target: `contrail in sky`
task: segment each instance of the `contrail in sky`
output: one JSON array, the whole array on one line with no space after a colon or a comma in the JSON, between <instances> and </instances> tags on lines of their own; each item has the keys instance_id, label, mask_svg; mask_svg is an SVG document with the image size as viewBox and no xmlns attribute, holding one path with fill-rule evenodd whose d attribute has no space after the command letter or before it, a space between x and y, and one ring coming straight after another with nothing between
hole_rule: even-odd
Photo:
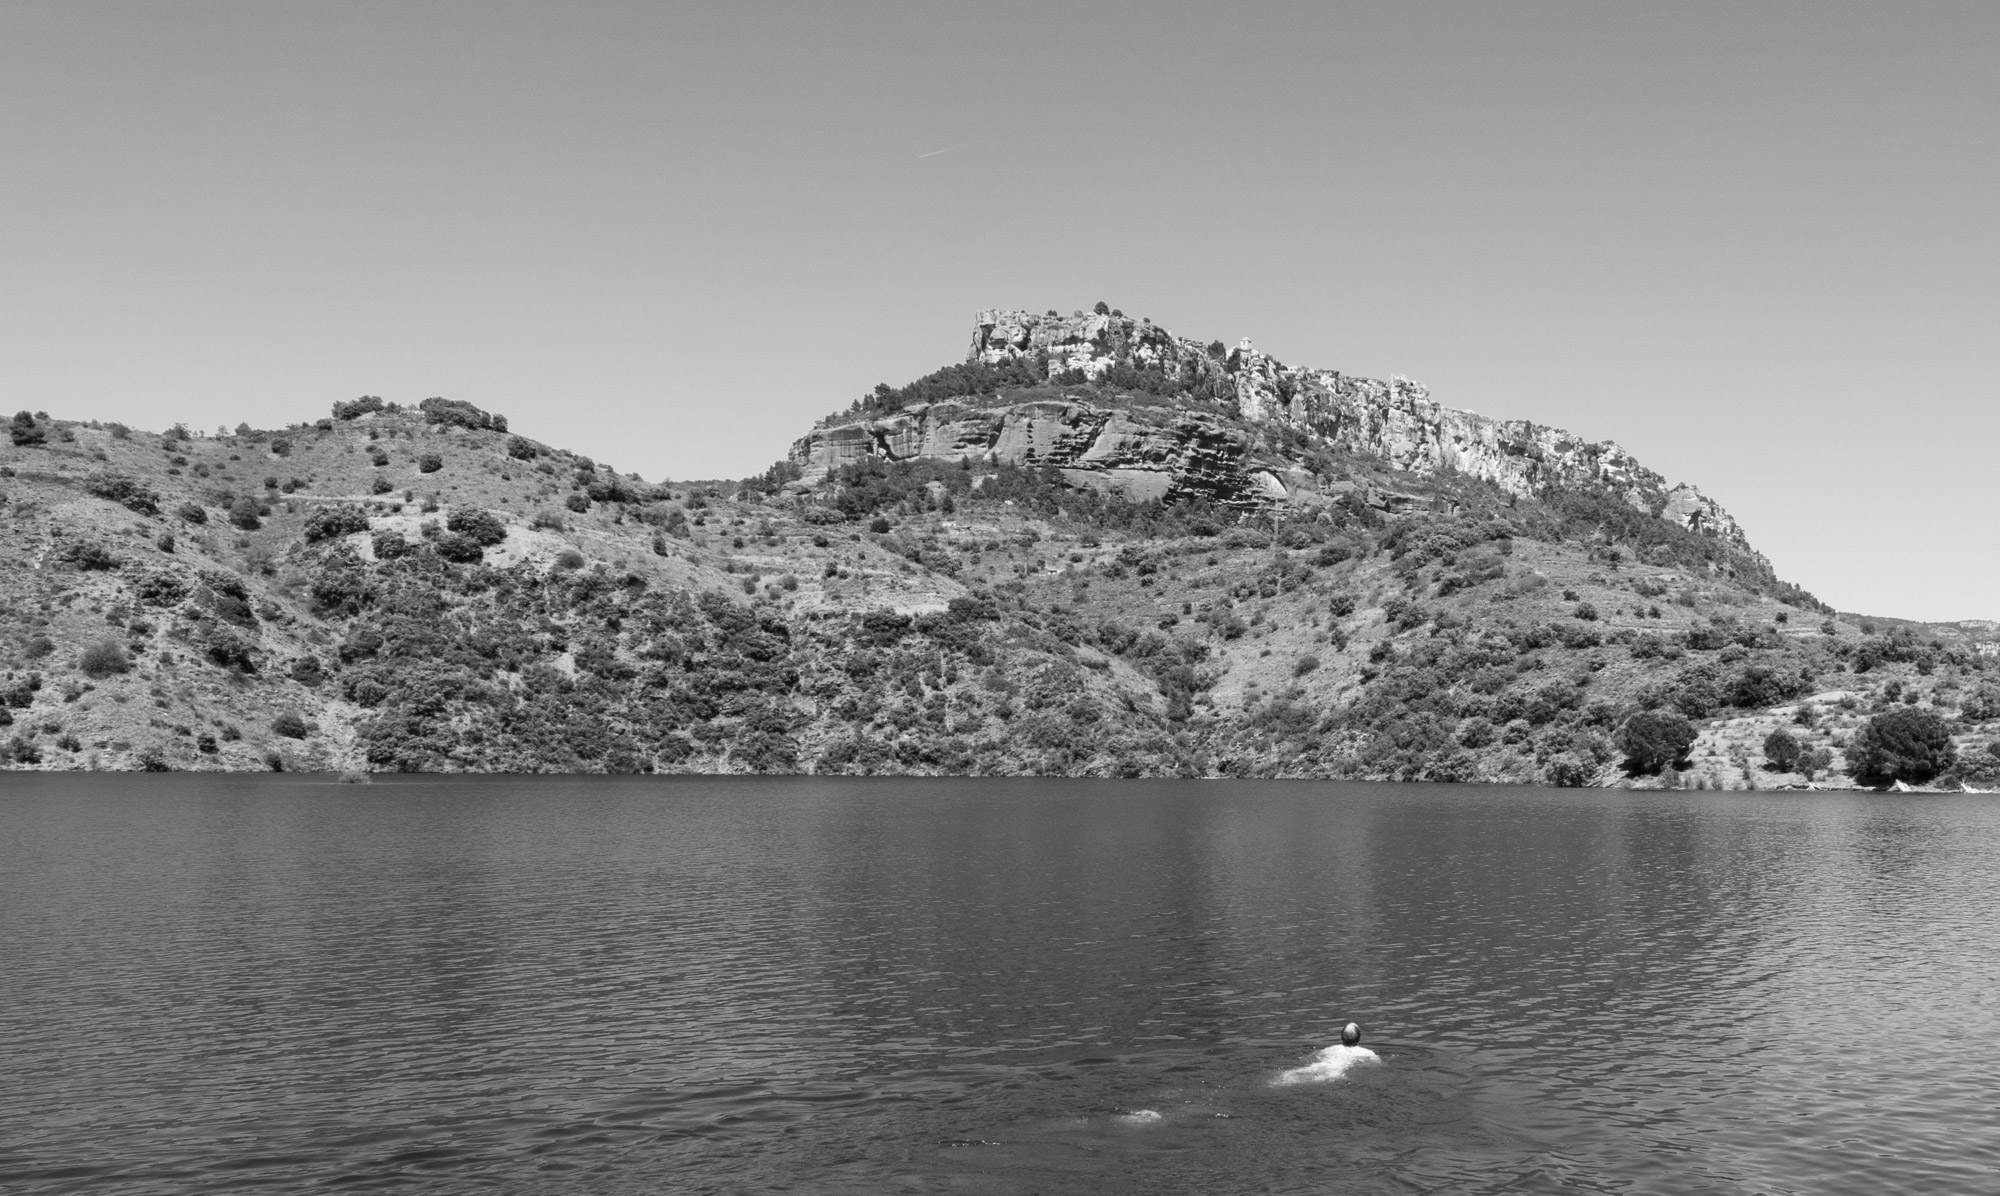
<instances>
[{"instance_id":1,"label":"contrail in sky","mask_svg":"<svg viewBox=\"0 0 2000 1196\"><path fill-rule=\"evenodd\" d=\"M919 160L944 153L956 148L955 146L927 152L916 155Z\"/></svg>"}]
</instances>

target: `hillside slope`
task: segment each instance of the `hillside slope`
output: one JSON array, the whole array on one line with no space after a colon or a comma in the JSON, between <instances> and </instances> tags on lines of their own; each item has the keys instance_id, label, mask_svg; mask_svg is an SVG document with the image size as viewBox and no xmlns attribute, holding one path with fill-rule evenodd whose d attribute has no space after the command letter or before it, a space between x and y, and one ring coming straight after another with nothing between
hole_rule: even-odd
<instances>
[{"instance_id":1,"label":"hillside slope","mask_svg":"<svg viewBox=\"0 0 2000 1196\"><path fill-rule=\"evenodd\" d=\"M1322 776L1609 783L1627 779L1618 731L1637 711L1677 710L1701 733L1671 784L1743 785L1834 778L1859 720L1893 703L1943 713L1954 730L1965 779L1987 778L2000 696L1993 656L1904 627L1865 629L1777 579L1724 512L1605 450L1530 458L1506 477L1351 435L1258 406L1237 376L1283 377L1244 355L1175 376L1103 336L1101 356L975 348L970 360L821 425L789 459L749 482L654 484L507 432L504 420L462 403L344 403L318 423L208 437L20 415L0 456L0 546L14 566L0 580L0 732L10 767ZM1790 773L1771 771L1761 745L1782 724L1805 751ZM857 425L917 427L913 440L870 432L834 455L832 431ZM1113 427L1152 450L1090 454ZM1494 444L1567 443L1529 424Z\"/></svg>"}]
</instances>

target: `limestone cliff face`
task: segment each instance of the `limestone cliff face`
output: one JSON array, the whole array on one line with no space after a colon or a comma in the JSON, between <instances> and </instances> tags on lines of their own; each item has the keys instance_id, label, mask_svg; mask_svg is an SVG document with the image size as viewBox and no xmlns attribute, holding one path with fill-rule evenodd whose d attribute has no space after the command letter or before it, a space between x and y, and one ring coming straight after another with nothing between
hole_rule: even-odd
<instances>
[{"instance_id":1,"label":"limestone cliff face","mask_svg":"<svg viewBox=\"0 0 2000 1196\"><path fill-rule=\"evenodd\" d=\"M1042 401L990 407L943 403L914 407L890 417L837 424L816 431L794 444L791 456L813 480L865 457L965 459L1061 469L1070 483L1120 493L1136 501L1197 496L1231 505L1262 505L1285 500L1290 493L1275 469L1254 464L1245 434L1213 416L1185 411L1113 408L1082 401Z\"/></svg>"},{"instance_id":2,"label":"limestone cliff face","mask_svg":"<svg viewBox=\"0 0 2000 1196\"><path fill-rule=\"evenodd\" d=\"M981 407L941 404L820 428L793 447L793 458L815 476L865 455L963 457L1062 467L1079 483L1121 489L1138 499L1198 491L1227 502L1279 502L1321 491L1323 484L1278 462L1255 460L1241 425L1286 425L1329 447L1379 456L1390 467L1421 475L1453 470L1525 497L1588 484L1608 487L1634 506L1698 533L1748 548L1742 529L1724 509L1688 484L1670 484L1613 442L1587 442L1562 430L1522 420L1503 421L1441 406L1419 384L1398 376L1385 381L1323 370L1286 367L1245 340L1232 349L1175 335L1147 320L1109 314L1048 315L994 310L980 312L967 360L989 364L1046 357L1049 379L1099 379L1118 366L1157 372L1184 392L1178 411L1108 409L1084 400Z\"/></svg>"}]
</instances>

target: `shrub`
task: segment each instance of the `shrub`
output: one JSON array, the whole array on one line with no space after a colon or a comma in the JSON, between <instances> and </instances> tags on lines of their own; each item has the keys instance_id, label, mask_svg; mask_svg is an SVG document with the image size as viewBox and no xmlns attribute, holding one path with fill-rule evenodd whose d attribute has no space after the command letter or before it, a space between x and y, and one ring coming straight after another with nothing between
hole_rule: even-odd
<instances>
[{"instance_id":1,"label":"shrub","mask_svg":"<svg viewBox=\"0 0 2000 1196\"><path fill-rule=\"evenodd\" d=\"M1772 706L1799 696L1809 688L1809 678L1796 673L1782 672L1765 665L1752 665L1745 668L1731 683L1730 702L1738 707L1755 708Z\"/></svg>"},{"instance_id":2,"label":"shrub","mask_svg":"<svg viewBox=\"0 0 2000 1196\"><path fill-rule=\"evenodd\" d=\"M249 495L240 495L231 501L229 508L229 516L231 524L242 530L255 530L261 527L258 502Z\"/></svg>"},{"instance_id":3,"label":"shrub","mask_svg":"<svg viewBox=\"0 0 2000 1196\"><path fill-rule=\"evenodd\" d=\"M437 538L434 542L435 550L440 557L453 563L472 564L483 561L484 548L476 539L458 532L449 532Z\"/></svg>"},{"instance_id":4,"label":"shrub","mask_svg":"<svg viewBox=\"0 0 2000 1196\"><path fill-rule=\"evenodd\" d=\"M574 549L565 549L558 553L554 559L554 564L558 569L573 570L581 568L585 565L585 559L581 553Z\"/></svg>"},{"instance_id":5,"label":"shrub","mask_svg":"<svg viewBox=\"0 0 2000 1196\"><path fill-rule=\"evenodd\" d=\"M1787 773L1796 771L1803 757L1807 754L1800 741L1782 727L1772 731L1762 743L1763 753L1772 770Z\"/></svg>"},{"instance_id":6,"label":"shrub","mask_svg":"<svg viewBox=\"0 0 2000 1196\"><path fill-rule=\"evenodd\" d=\"M184 502L176 508L176 515L185 522L196 525L206 524L207 519L207 513L204 507L196 503L190 502Z\"/></svg>"},{"instance_id":7,"label":"shrub","mask_svg":"<svg viewBox=\"0 0 2000 1196\"><path fill-rule=\"evenodd\" d=\"M432 473L440 471L443 467L443 460L441 455L434 452L421 454L419 461L419 472L424 473Z\"/></svg>"},{"instance_id":8,"label":"shrub","mask_svg":"<svg viewBox=\"0 0 2000 1196\"><path fill-rule=\"evenodd\" d=\"M1655 710L1634 714L1620 729L1617 736L1618 746L1626 755L1628 769L1635 773L1655 773L1665 766L1682 761L1697 736L1692 724L1680 714L1668 711Z\"/></svg>"},{"instance_id":9,"label":"shrub","mask_svg":"<svg viewBox=\"0 0 2000 1196\"><path fill-rule=\"evenodd\" d=\"M257 671L251 644L226 628L210 624L203 638L204 652L209 661L219 667L249 673Z\"/></svg>"},{"instance_id":10,"label":"shrub","mask_svg":"<svg viewBox=\"0 0 2000 1196\"><path fill-rule=\"evenodd\" d=\"M512 458L522 460L532 460L540 455L540 446L528 439L518 436L514 436L509 439L507 446L507 454Z\"/></svg>"},{"instance_id":11,"label":"shrub","mask_svg":"<svg viewBox=\"0 0 2000 1196\"><path fill-rule=\"evenodd\" d=\"M1862 783L1885 785L1897 780L1911 785L1927 782L1951 766L1957 755L1945 720L1932 712L1904 706L1870 718L1852 737L1847 748L1848 771Z\"/></svg>"},{"instance_id":12,"label":"shrub","mask_svg":"<svg viewBox=\"0 0 2000 1196\"><path fill-rule=\"evenodd\" d=\"M506 528L502 521L488 511L476 508L456 508L447 516L446 525L449 531L465 536L483 548L503 542L506 537Z\"/></svg>"},{"instance_id":13,"label":"shrub","mask_svg":"<svg viewBox=\"0 0 2000 1196\"><path fill-rule=\"evenodd\" d=\"M1317 657L1312 655L1306 655L1298 658L1292 666L1292 673L1294 677L1302 677L1318 669L1321 663Z\"/></svg>"},{"instance_id":14,"label":"shrub","mask_svg":"<svg viewBox=\"0 0 2000 1196\"><path fill-rule=\"evenodd\" d=\"M362 396L349 402L337 402L332 405L332 418L339 420L352 420L364 415L383 410L385 406L383 399L376 396Z\"/></svg>"},{"instance_id":15,"label":"shrub","mask_svg":"<svg viewBox=\"0 0 2000 1196\"><path fill-rule=\"evenodd\" d=\"M531 528L538 530L546 530L560 532L565 530L565 522L560 515L550 511L540 511L535 514L531 521Z\"/></svg>"},{"instance_id":16,"label":"shrub","mask_svg":"<svg viewBox=\"0 0 2000 1196\"><path fill-rule=\"evenodd\" d=\"M94 644L84 650L79 660L78 667L85 675L98 680L129 671L131 666L122 645L116 641L107 639Z\"/></svg>"},{"instance_id":17,"label":"shrub","mask_svg":"<svg viewBox=\"0 0 2000 1196\"><path fill-rule=\"evenodd\" d=\"M875 534L887 534L891 529L891 524L886 517L878 516L871 520L868 530Z\"/></svg>"},{"instance_id":18,"label":"shrub","mask_svg":"<svg viewBox=\"0 0 2000 1196\"><path fill-rule=\"evenodd\" d=\"M372 538L373 554L377 560L393 560L407 555L411 550L411 546L401 533L393 530L376 531Z\"/></svg>"},{"instance_id":19,"label":"shrub","mask_svg":"<svg viewBox=\"0 0 2000 1196\"><path fill-rule=\"evenodd\" d=\"M307 542L317 542L339 538L369 529L369 521L367 515L357 507L342 507L320 508L306 518L303 535Z\"/></svg>"},{"instance_id":20,"label":"shrub","mask_svg":"<svg viewBox=\"0 0 2000 1196\"><path fill-rule=\"evenodd\" d=\"M293 449L293 443L290 439L282 437L274 437L270 444L270 450L274 455L282 457L289 456Z\"/></svg>"},{"instance_id":21,"label":"shrub","mask_svg":"<svg viewBox=\"0 0 2000 1196\"><path fill-rule=\"evenodd\" d=\"M280 736L295 739L304 739L309 732L304 720L297 713L288 711L277 715L269 726L272 732Z\"/></svg>"},{"instance_id":22,"label":"shrub","mask_svg":"<svg viewBox=\"0 0 2000 1196\"><path fill-rule=\"evenodd\" d=\"M9 429L12 442L16 447L32 447L42 445L46 440L46 431L38 424L34 415L26 410L17 413L12 419Z\"/></svg>"},{"instance_id":23,"label":"shrub","mask_svg":"<svg viewBox=\"0 0 2000 1196\"><path fill-rule=\"evenodd\" d=\"M158 515L158 494L133 479L114 473L99 471L86 476L83 485L85 490L94 496L118 503L138 513L149 515Z\"/></svg>"},{"instance_id":24,"label":"shrub","mask_svg":"<svg viewBox=\"0 0 2000 1196\"><path fill-rule=\"evenodd\" d=\"M342 617L356 614L373 599L374 593L369 574L357 556L343 547L339 552L330 554L313 575L308 587L308 594L315 612L325 617Z\"/></svg>"},{"instance_id":25,"label":"shrub","mask_svg":"<svg viewBox=\"0 0 2000 1196\"><path fill-rule=\"evenodd\" d=\"M1560 787L1582 787L1588 785L1596 770L1590 762L1571 751L1565 751L1552 758L1544 770L1544 779L1548 784Z\"/></svg>"},{"instance_id":26,"label":"shrub","mask_svg":"<svg viewBox=\"0 0 2000 1196\"><path fill-rule=\"evenodd\" d=\"M1655 658L1670 660L1678 660L1685 654L1679 644L1671 642L1651 632L1637 634L1631 642L1629 648L1632 657L1636 660Z\"/></svg>"},{"instance_id":27,"label":"shrub","mask_svg":"<svg viewBox=\"0 0 2000 1196\"><path fill-rule=\"evenodd\" d=\"M966 623L984 621L997 621L1000 617L998 606L990 596L974 594L954 597L947 602L947 618L953 622Z\"/></svg>"},{"instance_id":28,"label":"shrub","mask_svg":"<svg viewBox=\"0 0 2000 1196\"><path fill-rule=\"evenodd\" d=\"M1603 638L1600 632L1581 623L1562 622L1549 627L1550 632L1560 644L1569 649L1581 649L1601 646Z\"/></svg>"},{"instance_id":29,"label":"shrub","mask_svg":"<svg viewBox=\"0 0 2000 1196\"><path fill-rule=\"evenodd\" d=\"M505 417L487 412L466 401L433 397L422 401L418 406L427 419L434 424L465 427L472 430L488 430L505 433L508 425Z\"/></svg>"},{"instance_id":30,"label":"shrub","mask_svg":"<svg viewBox=\"0 0 2000 1196\"><path fill-rule=\"evenodd\" d=\"M1962 718L1971 722L1984 722L2000 719L2000 688L1988 682L1966 698L1961 707Z\"/></svg>"},{"instance_id":31,"label":"shrub","mask_svg":"<svg viewBox=\"0 0 2000 1196\"><path fill-rule=\"evenodd\" d=\"M120 560L102 545L89 542L74 542L66 547L62 555L65 560L81 571L115 571L121 564Z\"/></svg>"},{"instance_id":32,"label":"shrub","mask_svg":"<svg viewBox=\"0 0 2000 1196\"><path fill-rule=\"evenodd\" d=\"M390 493L394 488L393 484L386 478L377 477L371 484L371 493L376 495Z\"/></svg>"},{"instance_id":33,"label":"shrub","mask_svg":"<svg viewBox=\"0 0 2000 1196\"><path fill-rule=\"evenodd\" d=\"M565 498L565 506L570 510L577 513L586 512L590 509L591 503L589 496L581 492L573 492Z\"/></svg>"}]
</instances>

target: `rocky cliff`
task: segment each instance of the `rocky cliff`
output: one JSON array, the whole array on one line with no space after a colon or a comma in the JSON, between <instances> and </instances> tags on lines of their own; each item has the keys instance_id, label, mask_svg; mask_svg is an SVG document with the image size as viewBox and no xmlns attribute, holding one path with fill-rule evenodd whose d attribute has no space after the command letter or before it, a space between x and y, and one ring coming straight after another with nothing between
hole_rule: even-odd
<instances>
[{"instance_id":1,"label":"rocky cliff","mask_svg":"<svg viewBox=\"0 0 2000 1196\"><path fill-rule=\"evenodd\" d=\"M1071 484L1120 493L1135 501L1196 496L1231 505L1266 505L1299 497L1304 478L1287 489L1282 462L1258 462L1245 433L1214 416L1185 410L1102 405L1079 399L1031 401L983 407L967 403L925 404L881 418L851 421L819 429L793 445L792 457L815 482L843 466L873 456L896 461L917 458L964 459L1057 468Z\"/></svg>"},{"instance_id":2,"label":"rocky cliff","mask_svg":"<svg viewBox=\"0 0 2000 1196\"><path fill-rule=\"evenodd\" d=\"M1074 391L1011 405L1002 399L923 404L827 424L794 444L790 457L814 480L865 456L956 458L1060 467L1072 483L1122 491L1137 500L1197 492L1234 505L1304 501L1338 488L1338 482L1257 447L1259 429L1289 431L1303 444L1374 456L1393 469L1423 476L1455 471L1524 498L1568 488L1603 487L1634 506L1689 530L1748 549L1744 533L1730 514L1689 484L1671 484L1612 441L1590 443L1562 430L1523 420L1502 421L1440 405L1419 384L1398 376L1385 381L1325 370L1288 367L1242 340L1232 349L1175 335L1149 321L1115 313L1058 315L996 310L980 312L967 360L986 367L1026 363L1053 385ZM1117 393L1134 386L1153 392Z\"/></svg>"}]
</instances>

